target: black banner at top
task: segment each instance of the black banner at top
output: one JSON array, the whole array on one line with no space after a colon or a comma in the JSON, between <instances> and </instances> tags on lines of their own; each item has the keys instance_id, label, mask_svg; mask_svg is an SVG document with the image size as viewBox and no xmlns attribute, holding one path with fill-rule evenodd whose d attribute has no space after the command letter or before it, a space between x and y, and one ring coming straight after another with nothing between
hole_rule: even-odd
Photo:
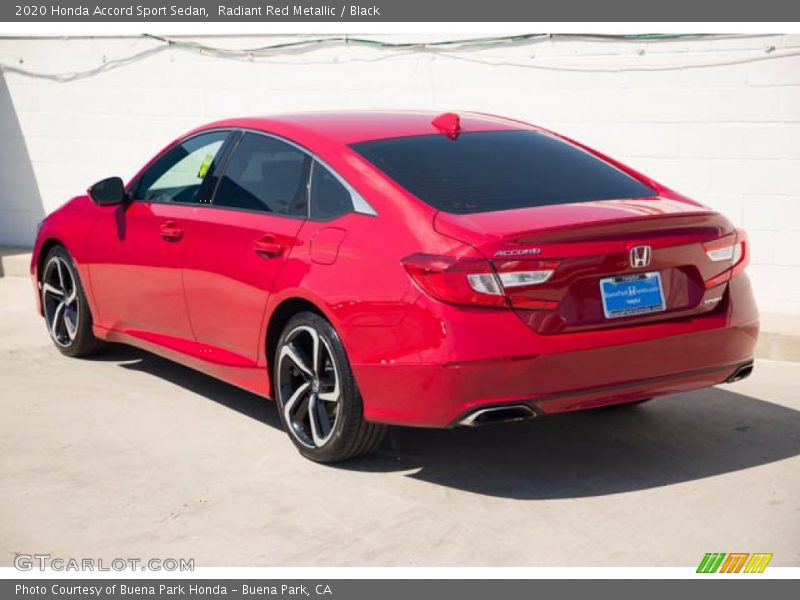
<instances>
[{"instance_id":1,"label":"black banner at top","mask_svg":"<svg viewBox=\"0 0 800 600\"><path fill-rule=\"evenodd\" d=\"M783 0L762 0L755 2L740 0L671 0L667 1L619 0L376 0L360 2L329 0L284 1L278 0L93 0L12 0L0 3L0 21L33 23L40 22L341 22L649 22L767 22L800 21L800 3Z\"/></svg>"}]
</instances>

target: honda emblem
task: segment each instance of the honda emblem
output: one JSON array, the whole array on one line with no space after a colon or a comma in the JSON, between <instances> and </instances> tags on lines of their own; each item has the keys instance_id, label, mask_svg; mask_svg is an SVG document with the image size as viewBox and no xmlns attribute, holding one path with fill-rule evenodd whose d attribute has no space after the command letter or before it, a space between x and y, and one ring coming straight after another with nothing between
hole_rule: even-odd
<instances>
[{"instance_id":1,"label":"honda emblem","mask_svg":"<svg viewBox=\"0 0 800 600\"><path fill-rule=\"evenodd\" d=\"M650 246L637 246L630 249L630 264L632 268L641 268L649 266L651 261L652 250Z\"/></svg>"}]
</instances>

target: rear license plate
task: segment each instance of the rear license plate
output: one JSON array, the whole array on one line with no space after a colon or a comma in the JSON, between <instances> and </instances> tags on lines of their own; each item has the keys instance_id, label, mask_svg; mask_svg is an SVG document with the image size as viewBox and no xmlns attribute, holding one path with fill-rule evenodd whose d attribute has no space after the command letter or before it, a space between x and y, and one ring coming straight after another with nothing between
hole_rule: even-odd
<instances>
[{"instance_id":1,"label":"rear license plate","mask_svg":"<svg viewBox=\"0 0 800 600\"><path fill-rule=\"evenodd\" d=\"M660 273L655 272L623 275L601 279L600 284L601 295L605 317L609 319L614 318L658 312L666 309Z\"/></svg>"}]
</instances>

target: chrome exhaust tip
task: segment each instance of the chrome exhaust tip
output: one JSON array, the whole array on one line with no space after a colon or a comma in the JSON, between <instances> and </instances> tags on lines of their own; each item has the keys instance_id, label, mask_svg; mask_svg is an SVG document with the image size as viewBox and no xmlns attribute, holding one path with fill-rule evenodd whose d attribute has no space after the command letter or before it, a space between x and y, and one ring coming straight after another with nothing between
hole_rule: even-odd
<instances>
[{"instance_id":1,"label":"chrome exhaust tip","mask_svg":"<svg viewBox=\"0 0 800 600\"><path fill-rule=\"evenodd\" d=\"M726 379L726 383L733 383L741 380L746 378L750 376L754 368L754 363L755 362L751 361L738 367L737 367L733 374Z\"/></svg>"},{"instance_id":2,"label":"chrome exhaust tip","mask_svg":"<svg viewBox=\"0 0 800 600\"><path fill-rule=\"evenodd\" d=\"M494 423L507 423L528 420L534 418L536 415L535 411L529 406L522 404L517 405L499 406L478 409L470 413L459 421L457 425L468 427L474 427Z\"/></svg>"}]
</instances>

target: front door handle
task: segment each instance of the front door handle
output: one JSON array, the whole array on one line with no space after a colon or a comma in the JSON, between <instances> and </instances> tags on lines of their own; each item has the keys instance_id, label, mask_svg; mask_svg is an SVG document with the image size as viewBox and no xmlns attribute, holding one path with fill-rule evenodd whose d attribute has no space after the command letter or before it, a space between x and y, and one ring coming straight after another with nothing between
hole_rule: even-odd
<instances>
[{"instance_id":1,"label":"front door handle","mask_svg":"<svg viewBox=\"0 0 800 600\"><path fill-rule=\"evenodd\" d=\"M253 249L258 255L267 258L276 258L281 256L286 248L283 245L275 241L274 235L268 234L254 242Z\"/></svg>"},{"instance_id":2,"label":"front door handle","mask_svg":"<svg viewBox=\"0 0 800 600\"><path fill-rule=\"evenodd\" d=\"M183 235L183 230L176 225L173 221L167 221L161 225L160 230L160 234L162 238L168 241L177 241L181 239Z\"/></svg>"}]
</instances>

